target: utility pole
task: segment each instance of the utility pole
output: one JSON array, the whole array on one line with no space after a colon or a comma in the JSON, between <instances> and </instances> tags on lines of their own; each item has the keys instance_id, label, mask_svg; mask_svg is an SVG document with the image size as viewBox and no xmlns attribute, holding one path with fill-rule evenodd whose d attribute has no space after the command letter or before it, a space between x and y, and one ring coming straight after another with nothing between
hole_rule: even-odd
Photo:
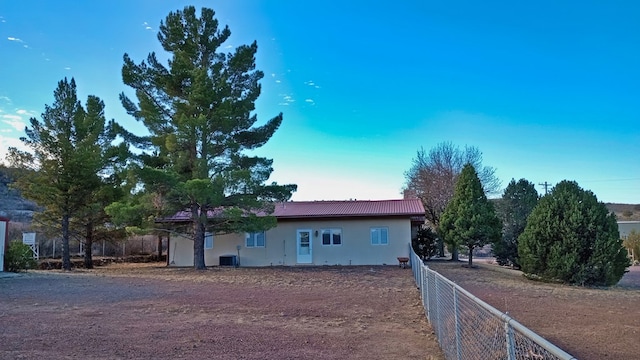
<instances>
[{"instance_id":1,"label":"utility pole","mask_svg":"<svg viewBox=\"0 0 640 360\"><path fill-rule=\"evenodd\" d=\"M545 191L545 195L547 195L548 191L548 187L552 185L551 184L545 181L544 183L540 183L537 185L543 186Z\"/></svg>"}]
</instances>

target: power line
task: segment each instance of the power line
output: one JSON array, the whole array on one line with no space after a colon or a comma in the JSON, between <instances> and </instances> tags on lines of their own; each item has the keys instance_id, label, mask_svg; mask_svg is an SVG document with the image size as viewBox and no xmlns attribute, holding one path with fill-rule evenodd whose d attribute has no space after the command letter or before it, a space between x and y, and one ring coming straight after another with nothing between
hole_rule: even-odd
<instances>
[{"instance_id":1,"label":"power line","mask_svg":"<svg viewBox=\"0 0 640 360\"><path fill-rule=\"evenodd\" d=\"M552 185L553 184L551 184L546 181L544 183L540 183L537 185L542 186L543 186L545 191L545 195L547 195L548 191L548 187Z\"/></svg>"}]
</instances>

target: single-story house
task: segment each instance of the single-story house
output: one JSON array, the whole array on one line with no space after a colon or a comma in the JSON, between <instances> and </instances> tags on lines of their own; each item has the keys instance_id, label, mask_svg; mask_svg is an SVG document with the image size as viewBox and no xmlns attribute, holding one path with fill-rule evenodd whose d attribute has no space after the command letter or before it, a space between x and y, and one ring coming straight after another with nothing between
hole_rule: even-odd
<instances>
[{"instance_id":1,"label":"single-story house","mask_svg":"<svg viewBox=\"0 0 640 360\"><path fill-rule=\"evenodd\" d=\"M424 223L425 210L420 200L416 199L399 200L361 201L354 200L344 201L313 201L285 202L276 204L273 215L277 221L277 227L258 233L230 234L219 235L207 233L205 239L205 266L234 265L251 267L256 266L333 265L385 265L398 264L398 257L408 257L412 237L416 236L418 226ZM171 235L169 243L169 251L168 264L174 266L193 266L193 240L185 236Z\"/></svg>"}]
</instances>

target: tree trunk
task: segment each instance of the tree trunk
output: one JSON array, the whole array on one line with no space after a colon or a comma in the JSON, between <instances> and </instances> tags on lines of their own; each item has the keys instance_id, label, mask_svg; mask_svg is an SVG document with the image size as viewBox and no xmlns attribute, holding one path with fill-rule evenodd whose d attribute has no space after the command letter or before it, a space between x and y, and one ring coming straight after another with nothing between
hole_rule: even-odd
<instances>
[{"instance_id":1,"label":"tree trunk","mask_svg":"<svg viewBox=\"0 0 640 360\"><path fill-rule=\"evenodd\" d=\"M170 260L171 254L171 241L170 239L171 235L169 234L167 234L167 250L166 265L169 266L171 265Z\"/></svg>"},{"instance_id":2,"label":"tree trunk","mask_svg":"<svg viewBox=\"0 0 640 360\"><path fill-rule=\"evenodd\" d=\"M206 269L205 261L204 256L204 243L205 227L204 220L200 214L200 208L196 203L191 206L192 215L192 219L194 228L194 268L197 270L202 270ZM206 217L206 214L203 215Z\"/></svg>"},{"instance_id":3,"label":"tree trunk","mask_svg":"<svg viewBox=\"0 0 640 360\"><path fill-rule=\"evenodd\" d=\"M459 257L458 248L456 247L451 250L451 260L454 261L459 261Z\"/></svg>"},{"instance_id":4,"label":"tree trunk","mask_svg":"<svg viewBox=\"0 0 640 360\"><path fill-rule=\"evenodd\" d=\"M437 242L438 256L440 257L444 257L445 255L445 248L444 241L439 237L438 236Z\"/></svg>"},{"instance_id":5,"label":"tree trunk","mask_svg":"<svg viewBox=\"0 0 640 360\"><path fill-rule=\"evenodd\" d=\"M69 228L70 217L67 213L62 216L62 221L61 225L62 229L62 266L63 270L70 271L71 269L69 242L70 233Z\"/></svg>"},{"instance_id":6,"label":"tree trunk","mask_svg":"<svg viewBox=\"0 0 640 360\"><path fill-rule=\"evenodd\" d=\"M92 253L92 249L94 230L92 223L88 223L86 226L85 242L84 255L84 269L93 269Z\"/></svg>"},{"instance_id":7,"label":"tree trunk","mask_svg":"<svg viewBox=\"0 0 640 360\"><path fill-rule=\"evenodd\" d=\"M472 267L473 251L474 247L473 246L469 246L468 264L469 269L470 268Z\"/></svg>"},{"instance_id":8,"label":"tree trunk","mask_svg":"<svg viewBox=\"0 0 640 360\"><path fill-rule=\"evenodd\" d=\"M158 261L161 259L163 251L162 248L162 235L160 234L158 234L157 241Z\"/></svg>"}]
</instances>

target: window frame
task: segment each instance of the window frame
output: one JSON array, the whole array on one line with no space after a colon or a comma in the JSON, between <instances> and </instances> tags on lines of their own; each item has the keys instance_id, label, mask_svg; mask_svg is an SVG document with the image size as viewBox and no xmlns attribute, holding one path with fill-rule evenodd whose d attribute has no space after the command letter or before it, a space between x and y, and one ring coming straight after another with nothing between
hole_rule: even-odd
<instances>
[{"instance_id":1,"label":"window frame","mask_svg":"<svg viewBox=\"0 0 640 360\"><path fill-rule=\"evenodd\" d=\"M344 242L343 237L343 233L342 228L323 228L319 230L320 243L322 247L323 246L327 247L334 246L342 246L343 242ZM329 244L325 244L324 241L324 237L325 231L328 231L330 236L329 240ZM339 234L340 238L340 243L335 245L334 240L334 236L335 234Z\"/></svg>"},{"instance_id":2,"label":"window frame","mask_svg":"<svg viewBox=\"0 0 640 360\"><path fill-rule=\"evenodd\" d=\"M265 248L266 246L266 231L262 231L260 232L256 232L248 233L250 232L245 233L245 247L248 248ZM259 235L257 234L262 234L262 245L258 245L258 240L256 235ZM249 240L251 239L253 240L252 245L249 245Z\"/></svg>"},{"instance_id":3,"label":"window frame","mask_svg":"<svg viewBox=\"0 0 640 360\"><path fill-rule=\"evenodd\" d=\"M386 226L381 226L379 227L371 227L370 230L370 241L372 246L385 246L389 245L389 228ZM382 242L383 238L382 237L383 230L386 235L384 240L386 242ZM377 235L374 242L374 234L378 234Z\"/></svg>"},{"instance_id":4,"label":"window frame","mask_svg":"<svg viewBox=\"0 0 640 360\"><path fill-rule=\"evenodd\" d=\"M214 243L214 234L210 232L205 232L204 237L204 249L206 250L213 249ZM208 243L207 239L211 239L210 241L210 245L208 245Z\"/></svg>"}]
</instances>

